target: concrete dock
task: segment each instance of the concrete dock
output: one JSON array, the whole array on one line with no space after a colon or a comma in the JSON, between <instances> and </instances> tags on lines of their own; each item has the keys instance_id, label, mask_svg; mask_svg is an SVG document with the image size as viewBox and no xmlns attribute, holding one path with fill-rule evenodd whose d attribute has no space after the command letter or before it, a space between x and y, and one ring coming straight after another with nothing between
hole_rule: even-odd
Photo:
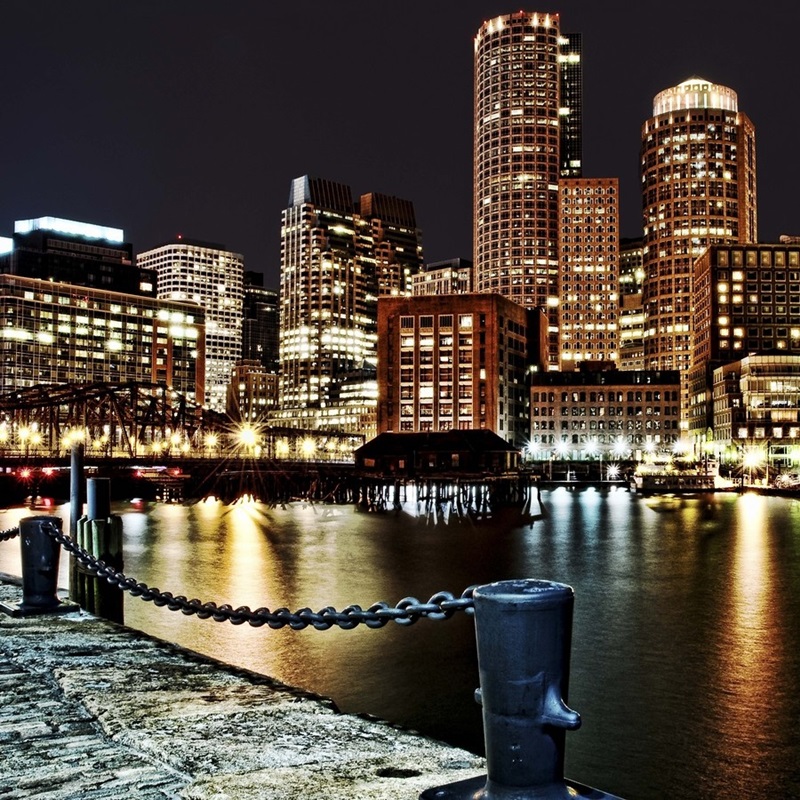
<instances>
[{"instance_id":1,"label":"concrete dock","mask_svg":"<svg viewBox=\"0 0 800 800\"><path fill-rule=\"evenodd\" d=\"M16 618L0 614L0 796L5 800L72 800L186 798L193 800L234 800L318 798L334 800L413 800L425 789L485 773L485 762L476 756L381 721L339 713L332 702L283 685L272 679L226 665L80 611L68 614ZM0 573L0 601L19 602L22 588L13 577Z\"/></svg>"}]
</instances>

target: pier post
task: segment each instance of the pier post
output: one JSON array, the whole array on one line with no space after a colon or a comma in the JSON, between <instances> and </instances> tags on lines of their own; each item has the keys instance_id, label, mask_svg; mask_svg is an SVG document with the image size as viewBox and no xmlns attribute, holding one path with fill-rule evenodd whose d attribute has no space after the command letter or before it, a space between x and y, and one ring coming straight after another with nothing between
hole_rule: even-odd
<instances>
[{"instance_id":1,"label":"pier post","mask_svg":"<svg viewBox=\"0 0 800 800\"><path fill-rule=\"evenodd\" d=\"M60 544L48 535L42 527L46 524L53 524L60 530L62 522L60 518L52 516L36 516L20 519L20 533L22 577L22 602L18 604L0 603L0 610L12 616L17 617L55 613L65 613L78 610L78 605L61 601L57 595L57 588L60 554Z\"/></svg>"},{"instance_id":2,"label":"pier post","mask_svg":"<svg viewBox=\"0 0 800 800\"><path fill-rule=\"evenodd\" d=\"M73 440L70 455L70 519L69 532L70 538L74 543L78 543L78 522L83 515L84 491L84 445L82 441ZM70 555L69 583L68 585L70 598L76 599L80 597L83 591L84 574L79 571L78 564L74 556Z\"/></svg>"},{"instance_id":3,"label":"pier post","mask_svg":"<svg viewBox=\"0 0 800 800\"><path fill-rule=\"evenodd\" d=\"M564 779L565 733L581 726L581 716L567 706L572 621L574 594L570 586L549 581L526 579L500 582L477 587L473 593L480 685L475 698L482 705L486 751L487 775L427 790L420 795L421 800L571 800L582 798L613 800L614 796Z\"/></svg>"}]
</instances>

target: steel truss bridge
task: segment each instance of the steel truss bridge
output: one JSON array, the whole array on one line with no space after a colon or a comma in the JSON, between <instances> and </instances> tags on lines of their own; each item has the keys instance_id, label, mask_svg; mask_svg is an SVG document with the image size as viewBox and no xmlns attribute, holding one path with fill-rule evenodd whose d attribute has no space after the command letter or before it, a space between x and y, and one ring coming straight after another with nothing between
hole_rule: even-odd
<instances>
[{"instance_id":1,"label":"steel truss bridge","mask_svg":"<svg viewBox=\"0 0 800 800\"><path fill-rule=\"evenodd\" d=\"M75 444L83 443L87 462L115 460L216 460L232 458L350 462L354 449L364 443L362 436L329 431L305 430L272 426L267 423L237 423L227 416L200 406L162 384L130 382L78 384L42 385L25 388L0 396L0 463L20 463L28 459L66 461Z\"/></svg>"}]
</instances>

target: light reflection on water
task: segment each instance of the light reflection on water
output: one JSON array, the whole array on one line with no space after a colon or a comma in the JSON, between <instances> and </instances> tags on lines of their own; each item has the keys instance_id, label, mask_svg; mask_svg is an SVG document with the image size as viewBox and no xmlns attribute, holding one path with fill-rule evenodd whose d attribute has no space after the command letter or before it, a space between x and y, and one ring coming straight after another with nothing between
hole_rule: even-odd
<instances>
[{"instance_id":1,"label":"light reflection on water","mask_svg":"<svg viewBox=\"0 0 800 800\"><path fill-rule=\"evenodd\" d=\"M211 503L114 508L124 515L126 572L147 583L179 594L236 605L300 608L393 602L410 594L423 600L442 588L457 593L470 584L519 577L537 577L570 583L576 590L570 704L584 716L583 729L567 737L569 775L627 798L800 797L800 502L751 494L641 499L623 491L560 489L542 493L542 509L534 502L532 520L509 510L477 524L467 517L437 513L437 521L414 506L399 516L364 514L345 507L294 504L285 508ZM276 631L197 620L128 597L125 620L130 626L333 698L344 710L368 712L422 729L438 737L477 749L481 741L480 713L471 696L477 680L472 622L462 613L445 622L422 621L408 629L391 624L382 630ZM18 572L18 545L0 542L0 571ZM1 530L29 512L14 510L0 515Z\"/></svg>"}]
</instances>

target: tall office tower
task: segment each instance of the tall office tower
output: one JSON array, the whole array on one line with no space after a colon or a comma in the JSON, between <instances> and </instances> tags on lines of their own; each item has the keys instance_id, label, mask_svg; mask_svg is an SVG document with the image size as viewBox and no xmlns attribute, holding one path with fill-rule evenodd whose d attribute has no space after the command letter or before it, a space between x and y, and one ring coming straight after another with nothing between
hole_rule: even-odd
<instances>
[{"instance_id":1,"label":"tall office tower","mask_svg":"<svg viewBox=\"0 0 800 800\"><path fill-rule=\"evenodd\" d=\"M560 141L560 172L562 177L577 178L582 177L582 35L578 33L561 34L559 41L560 102L559 111Z\"/></svg>"},{"instance_id":2,"label":"tall office tower","mask_svg":"<svg viewBox=\"0 0 800 800\"><path fill-rule=\"evenodd\" d=\"M4 237L6 245L0 249L0 273L146 296L155 297L155 273L133 265L133 245L124 241L124 232L120 229L52 217L42 218L15 221L13 238Z\"/></svg>"},{"instance_id":3,"label":"tall office tower","mask_svg":"<svg viewBox=\"0 0 800 800\"><path fill-rule=\"evenodd\" d=\"M284 425L302 428L336 430L373 436L376 430L377 295L407 294L410 290L410 278L421 262L421 243L410 202L378 194L364 195L356 207L349 186L305 175L292 181L288 208L282 214L282 257L280 299L280 330L281 420Z\"/></svg>"},{"instance_id":4,"label":"tall office tower","mask_svg":"<svg viewBox=\"0 0 800 800\"><path fill-rule=\"evenodd\" d=\"M205 309L206 320L205 387L205 405L216 411L225 412L226 396L232 370L241 355L243 283L244 264L242 255L227 250L223 245L179 238L137 255L137 264L155 270L157 275L157 295L159 299L174 300L193 303Z\"/></svg>"},{"instance_id":5,"label":"tall office tower","mask_svg":"<svg viewBox=\"0 0 800 800\"><path fill-rule=\"evenodd\" d=\"M379 296L411 295L413 277L423 268L421 231L417 228L414 207L410 201L378 193L368 193L361 196L359 206L359 215L366 224L371 240L372 259L374 257Z\"/></svg>"},{"instance_id":6,"label":"tall office tower","mask_svg":"<svg viewBox=\"0 0 800 800\"><path fill-rule=\"evenodd\" d=\"M246 271L244 275L244 284L242 342L241 359L248 361L257 361L268 372L277 374L279 367L279 295L277 290L264 287L264 276L260 273Z\"/></svg>"},{"instance_id":7,"label":"tall office tower","mask_svg":"<svg viewBox=\"0 0 800 800\"><path fill-rule=\"evenodd\" d=\"M559 282L558 261L558 183L561 173L561 142L570 141L571 153L580 152L579 140L580 106L580 82L575 80L574 63L569 61L570 39L560 34L558 14L518 12L484 21L475 38L474 129L474 260L477 291L500 293L523 305L548 309L548 366L558 367L559 344L558 327ZM578 131L561 125L561 90L568 83L570 111L564 118L578 123ZM568 60L560 61L562 46Z\"/></svg>"},{"instance_id":8,"label":"tall office tower","mask_svg":"<svg viewBox=\"0 0 800 800\"><path fill-rule=\"evenodd\" d=\"M692 290L693 262L709 244L756 242L756 165L754 125L738 107L736 92L696 77L656 94L652 116L642 127L641 174L643 195L644 261L643 303L645 314L645 360L648 369L679 369L682 375L682 427L686 430L689 411L688 369L691 361L692 333Z\"/></svg>"},{"instance_id":9,"label":"tall office tower","mask_svg":"<svg viewBox=\"0 0 800 800\"><path fill-rule=\"evenodd\" d=\"M562 370L577 369L582 361L616 362L618 355L619 277L619 187L617 178L588 179L584 178L563 178L560 183L559 199L560 235L559 246L561 295L559 328L561 337L560 358Z\"/></svg>"}]
</instances>

